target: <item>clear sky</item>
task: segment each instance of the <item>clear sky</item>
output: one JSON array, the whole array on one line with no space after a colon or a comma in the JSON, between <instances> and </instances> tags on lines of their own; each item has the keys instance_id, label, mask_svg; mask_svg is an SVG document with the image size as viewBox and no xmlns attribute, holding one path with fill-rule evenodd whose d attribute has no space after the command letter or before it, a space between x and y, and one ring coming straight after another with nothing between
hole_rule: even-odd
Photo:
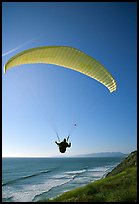
<instances>
[{"instance_id":1,"label":"clear sky","mask_svg":"<svg viewBox=\"0 0 139 204\"><path fill-rule=\"evenodd\" d=\"M72 148L68 149L65 156L69 156L81 154L98 152L119 151L124 153L128 153L136 149L137 141L137 2L132 3L128 2L124 3L80 2L52 2L23 2L16 2L12 3L6 2L2 4L2 112L2 156L35 157L61 156L55 143L57 139L55 132L57 130L61 139L68 135L74 124L76 123L77 127L71 135ZM114 77L117 83L117 90L111 94L107 88L100 83L93 79L75 71L58 66L45 64L27 65L23 65L18 68L16 67L11 69L4 75L3 70L4 64L15 54L26 49L39 46L49 46L52 45L60 45L71 46L79 49L101 62Z\"/></svg>"}]
</instances>

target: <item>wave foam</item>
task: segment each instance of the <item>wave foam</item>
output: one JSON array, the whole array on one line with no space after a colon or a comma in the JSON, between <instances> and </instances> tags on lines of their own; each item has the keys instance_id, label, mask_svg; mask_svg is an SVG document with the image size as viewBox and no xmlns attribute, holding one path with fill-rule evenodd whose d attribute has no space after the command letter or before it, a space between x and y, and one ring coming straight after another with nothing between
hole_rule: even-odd
<instances>
[{"instance_id":1,"label":"wave foam","mask_svg":"<svg viewBox=\"0 0 139 204\"><path fill-rule=\"evenodd\" d=\"M43 171L42 171L32 174L20 177L13 180L8 181L4 183L2 183L2 186L8 185L16 182L21 180L26 179L37 176L41 174L47 173L52 171L48 170L45 170Z\"/></svg>"}]
</instances>

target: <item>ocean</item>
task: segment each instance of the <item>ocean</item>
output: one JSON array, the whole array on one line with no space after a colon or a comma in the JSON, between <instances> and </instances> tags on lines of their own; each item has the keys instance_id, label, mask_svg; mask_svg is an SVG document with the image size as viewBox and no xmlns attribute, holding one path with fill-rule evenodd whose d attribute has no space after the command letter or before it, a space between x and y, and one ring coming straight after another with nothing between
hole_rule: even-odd
<instances>
[{"instance_id":1,"label":"ocean","mask_svg":"<svg viewBox=\"0 0 139 204\"><path fill-rule=\"evenodd\" d=\"M52 198L57 196L65 192L81 186L85 185L90 182L93 182L103 177L122 161L124 157L109 157L105 158L83 157L74 158L76 157L71 157L69 158L3 158L2 161L2 202L35 202L47 198Z\"/></svg>"}]
</instances>

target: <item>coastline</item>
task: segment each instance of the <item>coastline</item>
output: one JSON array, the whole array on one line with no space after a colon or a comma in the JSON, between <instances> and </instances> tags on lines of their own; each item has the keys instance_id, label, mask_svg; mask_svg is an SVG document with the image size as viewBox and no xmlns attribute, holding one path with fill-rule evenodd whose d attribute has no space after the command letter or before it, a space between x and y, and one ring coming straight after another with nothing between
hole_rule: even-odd
<instances>
[{"instance_id":1,"label":"coastline","mask_svg":"<svg viewBox=\"0 0 139 204\"><path fill-rule=\"evenodd\" d=\"M137 156L137 151L133 151L125 158L110 172L109 172L103 177L96 181L90 182L84 186L68 191L53 198L40 200L36 202L92 202L103 202L101 201L108 202L126 202L136 202L137 198L137 162L136 164Z\"/></svg>"}]
</instances>

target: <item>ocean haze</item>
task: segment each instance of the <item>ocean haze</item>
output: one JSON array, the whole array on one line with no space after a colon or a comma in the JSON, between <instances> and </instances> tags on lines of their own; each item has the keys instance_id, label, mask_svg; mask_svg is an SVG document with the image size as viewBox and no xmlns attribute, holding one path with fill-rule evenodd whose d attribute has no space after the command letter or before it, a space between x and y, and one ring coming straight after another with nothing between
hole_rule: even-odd
<instances>
[{"instance_id":1,"label":"ocean haze","mask_svg":"<svg viewBox=\"0 0 139 204\"><path fill-rule=\"evenodd\" d=\"M128 153L116 152L97 152L99 153L95 153L81 154L69 156L65 155L56 156L58 155L54 156L50 156L38 157L2 157L5 158L67 158L78 157L76 158L81 157L124 157L128 156Z\"/></svg>"},{"instance_id":2,"label":"ocean haze","mask_svg":"<svg viewBox=\"0 0 139 204\"><path fill-rule=\"evenodd\" d=\"M125 154L121 152L101 152L97 153L84 154L76 155L79 157L125 157L129 154Z\"/></svg>"}]
</instances>

